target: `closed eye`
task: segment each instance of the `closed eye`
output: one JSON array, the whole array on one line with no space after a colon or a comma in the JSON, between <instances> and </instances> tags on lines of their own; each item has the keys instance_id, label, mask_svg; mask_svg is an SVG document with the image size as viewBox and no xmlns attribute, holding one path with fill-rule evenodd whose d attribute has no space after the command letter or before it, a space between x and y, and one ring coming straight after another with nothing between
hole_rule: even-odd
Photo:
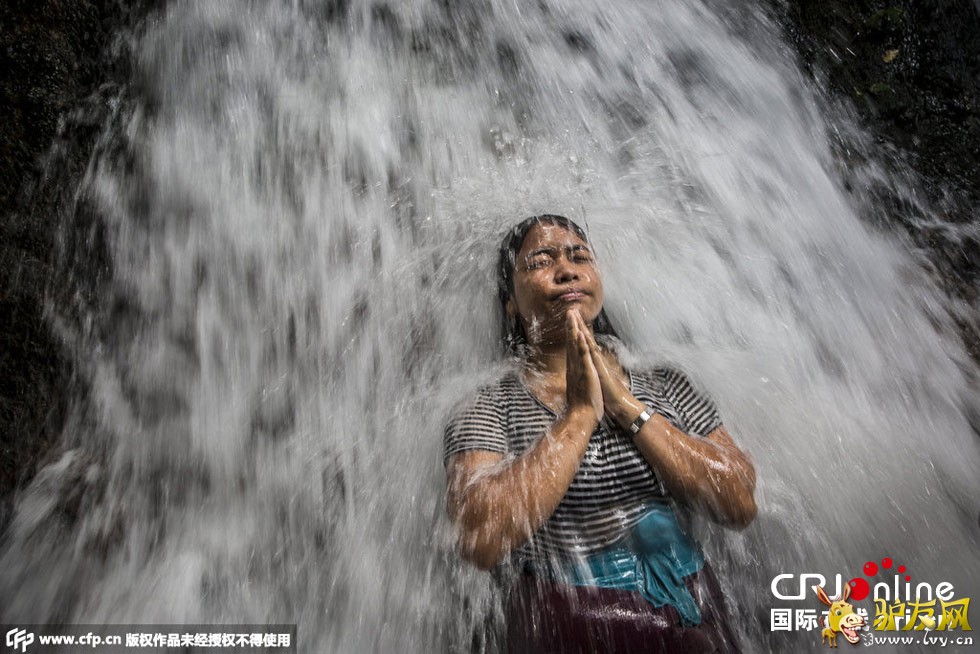
<instances>
[{"instance_id":1,"label":"closed eye","mask_svg":"<svg viewBox=\"0 0 980 654\"><path fill-rule=\"evenodd\" d=\"M551 265L554 261L554 253L547 250L541 250L530 253L526 258L525 261L527 269L530 270L542 268Z\"/></svg>"},{"instance_id":2,"label":"closed eye","mask_svg":"<svg viewBox=\"0 0 980 654\"><path fill-rule=\"evenodd\" d=\"M539 269L551 266L555 262L559 256L559 251L551 248L543 248L528 254L525 258L525 265L527 270L532 270ZM590 250L586 247L582 245L575 245L566 249L566 255L571 262L582 264L590 264L594 262L593 256Z\"/></svg>"},{"instance_id":3,"label":"closed eye","mask_svg":"<svg viewBox=\"0 0 980 654\"><path fill-rule=\"evenodd\" d=\"M587 247L580 245L576 245L569 248L569 258L573 261L579 263L590 263L594 260L591 252Z\"/></svg>"}]
</instances>

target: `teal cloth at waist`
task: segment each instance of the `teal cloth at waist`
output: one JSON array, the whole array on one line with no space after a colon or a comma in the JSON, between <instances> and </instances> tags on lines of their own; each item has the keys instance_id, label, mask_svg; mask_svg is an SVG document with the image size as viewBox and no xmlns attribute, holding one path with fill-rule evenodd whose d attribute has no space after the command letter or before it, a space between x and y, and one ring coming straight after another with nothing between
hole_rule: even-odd
<instances>
[{"instance_id":1,"label":"teal cloth at waist","mask_svg":"<svg viewBox=\"0 0 980 654\"><path fill-rule=\"evenodd\" d=\"M528 563L524 566L532 573L574 585L636 591L657 608L668 604L677 609L685 626L701 624L701 614L683 578L701 570L705 562L699 546L681 529L673 510L667 503L647 506L647 512L633 528L625 542L590 555L579 561L553 562L550 566Z\"/></svg>"}]
</instances>

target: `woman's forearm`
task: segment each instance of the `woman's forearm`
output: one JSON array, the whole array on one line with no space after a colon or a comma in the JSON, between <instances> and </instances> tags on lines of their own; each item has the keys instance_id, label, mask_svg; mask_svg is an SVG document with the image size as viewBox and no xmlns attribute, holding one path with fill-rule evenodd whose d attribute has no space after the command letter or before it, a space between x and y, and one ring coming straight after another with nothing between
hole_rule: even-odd
<instances>
[{"instance_id":1,"label":"woman's forearm","mask_svg":"<svg viewBox=\"0 0 980 654\"><path fill-rule=\"evenodd\" d=\"M463 555L481 568L492 568L511 551L528 540L554 512L568 488L579 466L592 433L597 425L593 412L570 410L524 454L512 460L486 464L487 453L475 452L458 455L451 464L448 497L449 513L459 532L459 542Z\"/></svg>"},{"instance_id":2,"label":"woman's forearm","mask_svg":"<svg viewBox=\"0 0 980 654\"><path fill-rule=\"evenodd\" d=\"M756 512L754 496L755 472L750 460L734 443L723 427L717 429L705 438L693 437L676 428L663 415L655 414L641 429L633 440L643 456L658 474L671 495L680 501L703 507L714 520L727 526L744 528L754 519Z\"/></svg>"}]
</instances>

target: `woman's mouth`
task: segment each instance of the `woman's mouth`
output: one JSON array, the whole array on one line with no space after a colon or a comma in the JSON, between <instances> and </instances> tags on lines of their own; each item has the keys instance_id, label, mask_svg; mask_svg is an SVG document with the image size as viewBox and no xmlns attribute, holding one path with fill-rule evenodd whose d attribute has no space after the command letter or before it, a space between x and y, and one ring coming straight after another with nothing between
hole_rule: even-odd
<instances>
[{"instance_id":1,"label":"woman's mouth","mask_svg":"<svg viewBox=\"0 0 980 654\"><path fill-rule=\"evenodd\" d=\"M573 301L580 300L585 298L587 294L581 290L573 289L564 292L557 296L556 300L562 302L568 302Z\"/></svg>"}]
</instances>

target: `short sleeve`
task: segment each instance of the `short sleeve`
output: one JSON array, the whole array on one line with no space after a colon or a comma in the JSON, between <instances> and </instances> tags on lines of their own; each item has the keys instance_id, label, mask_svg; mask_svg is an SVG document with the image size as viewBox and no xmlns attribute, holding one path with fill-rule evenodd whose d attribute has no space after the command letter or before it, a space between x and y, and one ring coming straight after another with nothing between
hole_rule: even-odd
<instances>
[{"instance_id":1,"label":"short sleeve","mask_svg":"<svg viewBox=\"0 0 980 654\"><path fill-rule=\"evenodd\" d=\"M444 444L443 461L445 466L451 457L464 451L481 450L504 454L508 452L506 433L504 425L504 407L494 389L487 387L479 390L473 398L457 407L447 424L444 434Z\"/></svg>"},{"instance_id":2,"label":"short sleeve","mask_svg":"<svg viewBox=\"0 0 980 654\"><path fill-rule=\"evenodd\" d=\"M716 406L710 397L693 384L685 374L677 370L668 369L665 377L664 394L684 423L685 429L690 435L706 436L723 424Z\"/></svg>"}]
</instances>

